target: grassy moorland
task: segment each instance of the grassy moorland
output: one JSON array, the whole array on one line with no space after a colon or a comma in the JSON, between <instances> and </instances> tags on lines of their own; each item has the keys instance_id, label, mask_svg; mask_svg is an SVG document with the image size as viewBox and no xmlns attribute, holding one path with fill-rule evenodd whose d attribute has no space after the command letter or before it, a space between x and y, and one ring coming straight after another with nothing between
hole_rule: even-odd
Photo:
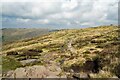
<instances>
[{"instance_id":1,"label":"grassy moorland","mask_svg":"<svg viewBox=\"0 0 120 80\"><path fill-rule=\"evenodd\" d=\"M120 58L120 54L118 50L120 43L118 36L119 31L117 26L98 26L100 27L96 27L81 29L68 29L51 32L42 36L29 39L27 39L12 43L4 45L2 49L3 59L3 76L12 77L13 73L12 72L10 76L10 70L11 71L17 74L19 73L19 68L21 71L27 68L29 68L27 70L32 68L34 72L34 70L38 69L39 71L41 65L43 69L44 68L45 68L45 72L43 71L40 73L37 73L37 71L35 71L34 75L36 74L40 79L41 75L40 77L41 73L44 76L41 77L51 77L51 75L50 74L52 73L44 73L47 71L50 72L54 73L52 77L82 77L86 75L92 78L103 78L116 77L120 77L120 61L119 63ZM37 77L32 75L29 75L29 70L26 74L30 77ZM26 77L25 75L23 76L15 76L18 77Z\"/></svg>"},{"instance_id":2,"label":"grassy moorland","mask_svg":"<svg viewBox=\"0 0 120 80\"><path fill-rule=\"evenodd\" d=\"M3 44L6 44L11 42L16 41L23 39L31 38L39 36L43 34L45 34L49 32L51 30L47 29L43 29L29 28L3 28L2 30Z\"/></svg>"}]
</instances>

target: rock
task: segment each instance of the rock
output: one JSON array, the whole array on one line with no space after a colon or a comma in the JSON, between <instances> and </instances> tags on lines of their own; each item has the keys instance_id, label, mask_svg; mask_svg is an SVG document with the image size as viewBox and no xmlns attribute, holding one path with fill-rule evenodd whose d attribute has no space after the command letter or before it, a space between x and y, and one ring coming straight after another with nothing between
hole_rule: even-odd
<instances>
[{"instance_id":1,"label":"rock","mask_svg":"<svg viewBox=\"0 0 120 80\"><path fill-rule=\"evenodd\" d=\"M79 73L75 73L75 74L72 75L79 78L80 78L80 74Z\"/></svg>"},{"instance_id":2,"label":"rock","mask_svg":"<svg viewBox=\"0 0 120 80\"><path fill-rule=\"evenodd\" d=\"M23 68L18 68L14 71L7 72L7 76L14 78L59 78L58 74L59 75L60 74L62 70L59 68L61 67L55 66L55 64L48 67L47 65L47 67L38 65L31 66ZM50 70L50 68L53 69L55 68L55 71Z\"/></svg>"},{"instance_id":3,"label":"rock","mask_svg":"<svg viewBox=\"0 0 120 80\"><path fill-rule=\"evenodd\" d=\"M80 78L89 78L89 75L85 73L80 73Z\"/></svg>"},{"instance_id":4,"label":"rock","mask_svg":"<svg viewBox=\"0 0 120 80\"><path fill-rule=\"evenodd\" d=\"M112 78L119 78L117 76L113 76Z\"/></svg>"},{"instance_id":5,"label":"rock","mask_svg":"<svg viewBox=\"0 0 120 80\"><path fill-rule=\"evenodd\" d=\"M12 76L12 77L17 78L27 78L26 74L27 75L25 68L17 68L14 72Z\"/></svg>"},{"instance_id":6,"label":"rock","mask_svg":"<svg viewBox=\"0 0 120 80\"><path fill-rule=\"evenodd\" d=\"M47 78L60 78L58 76L54 75L49 75L51 76L47 76Z\"/></svg>"},{"instance_id":7,"label":"rock","mask_svg":"<svg viewBox=\"0 0 120 80\"><path fill-rule=\"evenodd\" d=\"M65 75L63 75L59 78L67 78L67 76Z\"/></svg>"},{"instance_id":8,"label":"rock","mask_svg":"<svg viewBox=\"0 0 120 80\"><path fill-rule=\"evenodd\" d=\"M22 65L26 65L26 64L39 62L39 60L35 59L26 59L28 60L24 60L20 61Z\"/></svg>"},{"instance_id":9,"label":"rock","mask_svg":"<svg viewBox=\"0 0 120 80\"><path fill-rule=\"evenodd\" d=\"M52 66L48 66L48 68L49 70L54 72L55 71L61 72L62 71L60 67L61 66L54 65L50 65Z\"/></svg>"},{"instance_id":10,"label":"rock","mask_svg":"<svg viewBox=\"0 0 120 80\"><path fill-rule=\"evenodd\" d=\"M13 75L14 71L12 70L7 72L6 77L9 77Z\"/></svg>"},{"instance_id":11,"label":"rock","mask_svg":"<svg viewBox=\"0 0 120 80\"><path fill-rule=\"evenodd\" d=\"M48 76L49 72L45 66L36 66L38 65L30 67L27 69L28 76L32 78L43 78L47 76Z\"/></svg>"}]
</instances>

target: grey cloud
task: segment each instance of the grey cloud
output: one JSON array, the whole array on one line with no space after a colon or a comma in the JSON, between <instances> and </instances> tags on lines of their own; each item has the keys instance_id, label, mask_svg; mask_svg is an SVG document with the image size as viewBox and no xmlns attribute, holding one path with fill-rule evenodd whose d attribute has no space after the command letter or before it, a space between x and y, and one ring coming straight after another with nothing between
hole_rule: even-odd
<instances>
[{"instance_id":1,"label":"grey cloud","mask_svg":"<svg viewBox=\"0 0 120 80\"><path fill-rule=\"evenodd\" d=\"M115 24L117 23L117 19L118 15L117 12L117 8L116 4L117 0L105 2L103 0L91 1L82 0L80 1L74 0L70 0L74 2L4 2L2 7L3 11L2 10L3 22L3 27L11 26L18 27L25 26L32 27L53 26L59 28L60 28L60 25L65 28L66 26L67 28L69 27L76 26L74 27L89 26L101 25L114 23Z\"/></svg>"}]
</instances>

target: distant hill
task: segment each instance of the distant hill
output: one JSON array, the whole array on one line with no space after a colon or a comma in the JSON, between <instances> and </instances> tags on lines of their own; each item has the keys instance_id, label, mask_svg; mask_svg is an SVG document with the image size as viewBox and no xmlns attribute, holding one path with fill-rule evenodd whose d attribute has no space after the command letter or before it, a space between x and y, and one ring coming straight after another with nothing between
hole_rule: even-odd
<instances>
[{"instance_id":1,"label":"distant hill","mask_svg":"<svg viewBox=\"0 0 120 80\"><path fill-rule=\"evenodd\" d=\"M2 48L3 60L2 58L3 64L2 68L5 77L22 77L43 78L59 78L77 78L76 80L80 78L114 78L119 78L120 76L120 50L119 52L120 45L120 41L118 36L119 30L117 26L116 26L110 25L112 26L101 26L82 29L70 29L54 31L44 35L29 39L27 39L19 41L5 45L4 44ZM19 33L23 36L29 35L30 33L35 32L30 30L31 31L23 31L23 30L16 32L14 30L9 32L9 30L7 31L7 35L13 32L11 35L15 35ZM13 37L9 37L10 40Z\"/></svg>"},{"instance_id":2,"label":"distant hill","mask_svg":"<svg viewBox=\"0 0 120 80\"><path fill-rule=\"evenodd\" d=\"M29 28L5 28L3 29L2 30L2 34L3 42L4 44L8 43L19 40L24 39L36 37L41 35L49 33L50 30L48 29L41 29L37 28L39 29L33 28L29 29L31 28L27 29Z\"/></svg>"}]
</instances>

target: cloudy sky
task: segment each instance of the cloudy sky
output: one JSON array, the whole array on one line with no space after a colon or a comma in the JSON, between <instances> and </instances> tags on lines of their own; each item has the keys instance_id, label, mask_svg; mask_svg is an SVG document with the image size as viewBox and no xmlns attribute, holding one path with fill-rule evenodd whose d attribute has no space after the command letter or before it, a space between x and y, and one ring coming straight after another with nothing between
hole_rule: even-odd
<instances>
[{"instance_id":1,"label":"cloudy sky","mask_svg":"<svg viewBox=\"0 0 120 80\"><path fill-rule=\"evenodd\" d=\"M3 0L1 1L2 5L2 12L1 10L2 16L2 27L5 28L44 28L78 28L95 26L102 25L117 24L118 20L118 0L19 0L19 3L18 0Z\"/></svg>"}]
</instances>

